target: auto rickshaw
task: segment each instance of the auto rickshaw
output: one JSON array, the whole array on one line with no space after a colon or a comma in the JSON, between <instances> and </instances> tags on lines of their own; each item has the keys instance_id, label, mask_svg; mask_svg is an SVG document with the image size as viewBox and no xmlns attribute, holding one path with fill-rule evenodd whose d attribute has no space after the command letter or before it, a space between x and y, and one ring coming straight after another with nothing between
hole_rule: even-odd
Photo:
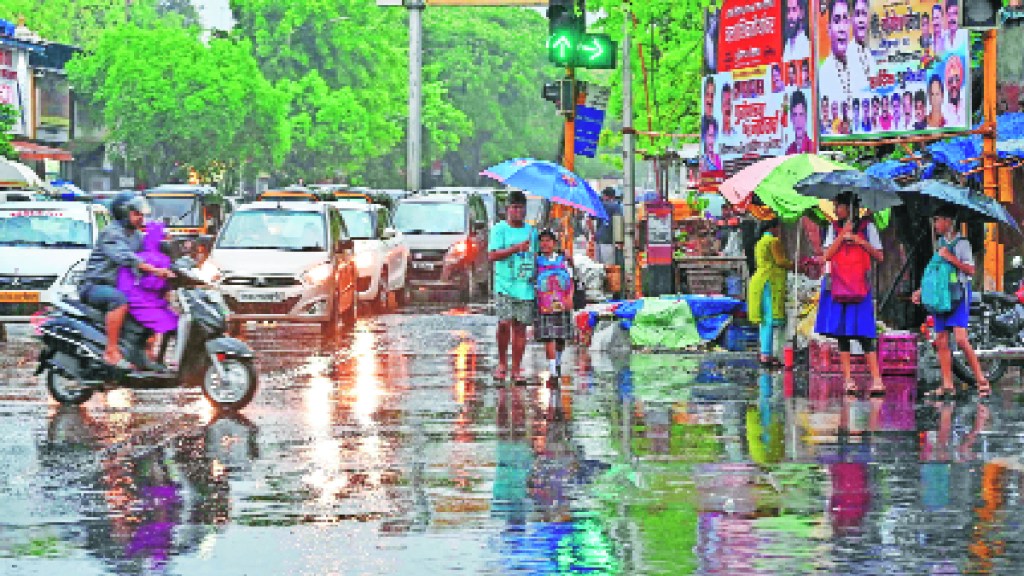
<instances>
[{"instance_id":1,"label":"auto rickshaw","mask_svg":"<svg viewBox=\"0 0 1024 576\"><path fill-rule=\"evenodd\" d=\"M152 208L150 218L164 223L172 236L187 239L182 245L187 253L201 263L209 253L214 240L230 209L230 205L222 194L213 187L209 186L185 184L165 184L147 190L143 193Z\"/></svg>"}]
</instances>

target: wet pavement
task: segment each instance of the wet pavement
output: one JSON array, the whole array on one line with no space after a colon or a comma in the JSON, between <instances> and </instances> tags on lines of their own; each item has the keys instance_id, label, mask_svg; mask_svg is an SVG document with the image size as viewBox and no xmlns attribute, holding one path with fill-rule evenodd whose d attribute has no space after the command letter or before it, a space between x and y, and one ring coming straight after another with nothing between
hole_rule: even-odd
<instances>
[{"instance_id":1,"label":"wet pavement","mask_svg":"<svg viewBox=\"0 0 1024 576\"><path fill-rule=\"evenodd\" d=\"M937 405L920 400L915 378L891 377L885 398L845 399L839 377L761 373L747 360L724 356L596 355L571 348L562 387L495 385L489 375L495 364L494 321L485 308L426 304L393 314L361 319L353 332L325 342L314 327L250 327L245 336L258 351L262 388L243 416L216 416L196 391L121 391L98 395L81 408L58 408L33 376L34 343L18 332L0 346L0 575L179 574L183 575L542 574L1024 574L1024 413L1016 380L1005 383L985 405L970 397ZM532 374L543 369L542 349L530 346Z\"/></svg>"}]
</instances>

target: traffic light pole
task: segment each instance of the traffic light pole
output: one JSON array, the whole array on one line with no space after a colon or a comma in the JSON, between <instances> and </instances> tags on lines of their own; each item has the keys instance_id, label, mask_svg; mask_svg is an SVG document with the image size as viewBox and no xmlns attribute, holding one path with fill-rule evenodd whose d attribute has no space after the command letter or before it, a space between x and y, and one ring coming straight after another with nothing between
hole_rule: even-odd
<instances>
[{"instance_id":1,"label":"traffic light pole","mask_svg":"<svg viewBox=\"0 0 1024 576\"><path fill-rule=\"evenodd\" d=\"M407 147L406 175L407 189L411 191L417 191L421 188L422 126L422 13L425 6L423 0L406 0L405 5L408 11L409 19L409 85L408 108Z\"/></svg>"},{"instance_id":2,"label":"traffic light pole","mask_svg":"<svg viewBox=\"0 0 1024 576\"><path fill-rule=\"evenodd\" d=\"M574 115L576 101L566 107L567 112L565 116L564 128L565 134L564 140L563 165L568 170L573 171L575 162L575 124ZM574 69L570 67L566 69L566 78L570 82L574 80ZM575 98L575 91L572 91L572 97Z\"/></svg>"},{"instance_id":3,"label":"traffic light pole","mask_svg":"<svg viewBox=\"0 0 1024 576\"><path fill-rule=\"evenodd\" d=\"M631 55L631 38L632 14L630 1L626 0L624 4L625 11L622 62L623 126L622 130L624 137L623 147L624 163L623 218L623 248L624 260L622 285L625 299L632 298L636 293L636 267L634 237L635 223L635 131L633 127L633 109Z\"/></svg>"}]
</instances>

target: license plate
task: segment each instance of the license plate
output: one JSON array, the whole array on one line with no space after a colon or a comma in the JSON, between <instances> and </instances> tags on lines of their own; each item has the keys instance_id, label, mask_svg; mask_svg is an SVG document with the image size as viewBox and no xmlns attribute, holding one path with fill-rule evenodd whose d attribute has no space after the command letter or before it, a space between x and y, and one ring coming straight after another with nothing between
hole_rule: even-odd
<instances>
[{"instance_id":1,"label":"license plate","mask_svg":"<svg viewBox=\"0 0 1024 576\"><path fill-rule=\"evenodd\" d=\"M40 301L40 292L36 291L0 291L0 302L11 303L34 303Z\"/></svg>"},{"instance_id":2,"label":"license plate","mask_svg":"<svg viewBox=\"0 0 1024 576\"><path fill-rule=\"evenodd\" d=\"M413 268L421 270L432 270L435 268L435 264L430 262L413 262Z\"/></svg>"},{"instance_id":3,"label":"license plate","mask_svg":"<svg viewBox=\"0 0 1024 576\"><path fill-rule=\"evenodd\" d=\"M240 302L280 302L284 300L283 292L271 292L261 291L259 292L241 292L238 294L236 299Z\"/></svg>"}]
</instances>

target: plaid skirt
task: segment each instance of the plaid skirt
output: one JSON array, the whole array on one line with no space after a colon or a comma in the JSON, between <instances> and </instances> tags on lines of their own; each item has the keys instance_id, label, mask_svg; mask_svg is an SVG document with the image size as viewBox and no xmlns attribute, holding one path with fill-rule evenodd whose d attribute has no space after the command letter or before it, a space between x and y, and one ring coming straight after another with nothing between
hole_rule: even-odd
<instances>
[{"instance_id":1,"label":"plaid skirt","mask_svg":"<svg viewBox=\"0 0 1024 576\"><path fill-rule=\"evenodd\" d=\"M537 314L534 323L534 338L539 341L558 340L571 340L573 335L573 320L571 311L551 314Z\"/></svg>"},{"instance_id":2,"label":"plaid skirt","mask_svg":"<svg viewBox=\"0 0 1024 576\"><path fill-rule=\"evenodd\" d=\"M500 321L513 320L527 325L534 321L535 302L532 300L523 300L499 293L495 295L495 313Z\"/></svg>"}]
</instances>

